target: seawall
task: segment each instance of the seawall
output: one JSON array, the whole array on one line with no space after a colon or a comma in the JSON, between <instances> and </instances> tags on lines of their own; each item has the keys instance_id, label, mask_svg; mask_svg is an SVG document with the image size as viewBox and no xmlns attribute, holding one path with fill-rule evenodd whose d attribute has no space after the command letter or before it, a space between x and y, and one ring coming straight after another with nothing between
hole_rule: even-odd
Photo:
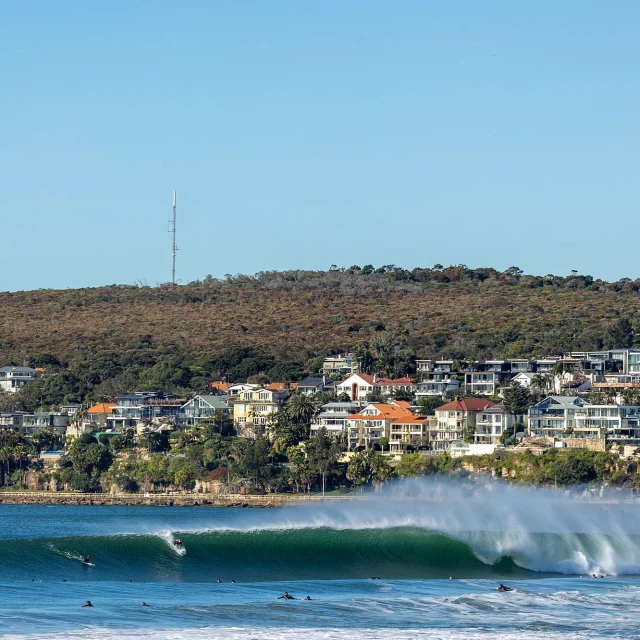
<instances>
[{"instance_id":1,"label":"seawall","mask_svg":"<svg viewBox=\"0 0 640 640\"><path fill-rule=\"evenodd\" d=\"M94 505L117 506L186 506L237 507L255 507L262 508L279 507L287 504L313 501L354 499L356 496L330 496L324 497L316 495L256 495L186 494L112 494L90 493L52 492L8 492L0 492L0 504L35 504L58 505Z\"/></svg>"}]
</instances>

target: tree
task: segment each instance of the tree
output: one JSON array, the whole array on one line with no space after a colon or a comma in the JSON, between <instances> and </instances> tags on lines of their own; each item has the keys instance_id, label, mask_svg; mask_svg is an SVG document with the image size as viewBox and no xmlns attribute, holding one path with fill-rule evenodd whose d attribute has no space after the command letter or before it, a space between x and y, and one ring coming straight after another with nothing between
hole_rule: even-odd
<instances>
[{"instance_id":1,"label":"tree","mask_svg":"<svg viewBox=\"0 0 640 640\"><path fill-rule=\"evenodd\" d=\"M279 454L284 454L289 447L297 445L306 439L310 429L310 425L297 423L291 420L288 410L284 409L270 414L267 419L267 430L272 440L273 451Z\"/></svg>"},{"instance_id":2,"label":"tree","mask_svg":"<svg viewBox=\"0 0 640 640\"><path fill-rule=\"evenodd\" d=\"M415 400L415 396L412 392L405 390L400 389L395 391L393 396L395 400L412 402Z\"/></svg>"},{"instance_id":3,"label":"tree","mask_svg":"<svg viewBox=\"0 0 640 640\"><path fill-rule=\"evenodd\" d=\"M43 451L48 451L53 450L53 447L61 445L61 440L53 428L48 428L36 434L32 438L32 442L38 452Z\"/></svg>"},{"instance_id":4,"label":"tree","mask_svg":"<svg viewBox=\"0 0 640 640\"><path fill-rule=\"evenodd\" d=\"M296 491L299 492L301 485L309 489L313 479L313 473L308 456L303 446L292 446L287 449L286 455L290 465L290 478L296 486Z\"/></svg>"},{"instance_id":5,"label":"tree","mask_svg":"<svg viewBox=\"0 0 640 640\"><path fill-rule=\"evenodd\" d=\"M193 489L198 475L199 469L192 461L183 457L178 458L174 458L169 465L168 472L174 484L186 490Z\"/></svg>"},{"instance_id":6,"label":"tree","mask_svg":"<svg viewBox=\"0 0 640 640\"><path fill-rule=\"evenodd\" d=\"M206 440L216 435L227 437L233 436L235 432L233 421L228 411L221 409L215 409L212 416L208 419L200 423L201 430L204 438Z\"/></svg>"},{"instance_id":7,"label":"tree","mask_svg":"<svg viewBox=\"0 0 640 640\"><path fill-rule=\"evenodd\" d=\"M424 474L426 467L423 457L417 453L411 453L402 455L398 464L395 469L398 476L405 477L412 477Z\"/></svg>"},{"instance_id":8,"label":"tree","mask_svg":"<svg viewBox=\"0 0 640 640\"><path fill-rule=\"evenodd\" d=\"M107 469L110 465L112 460L112 455L110 449L101 445L97 442L85 444L81 438L74 440L64 455L64 461L69 463L77 472L89 474L94 470L100 472Z\"/></svg>"},{"instance_id":9,"label":"tree","mask_svg":"<svg viewBox=\"0 0 640 640\"><path fill-rule=\"evenodd\" d=\"M322 427L314 438L309 439L305 444L305 448L308 458L310 468L322 476L322 490L323 496L325 495L326 481L326 477L336 463L342 451L338 443L329 436L325 427Z\"/></svg>"},{"instance_id":10,"label":"tree","mask_svg":"<svg viewBox=\"0 0 640 640\"><path fill-rule=\"evenodd\" d=\"M523 415L527 413L529 408L532 404L532 398L529 390L518 383L514 382L502 392L505 409L510 415Z\"/></svg>"},{"instance_id":11,"label":"tree","mask_svg":"<svg viewBox=\"0 0 640 640\"><path fill-rule=\"evenodd\" d=\"M419 414L421 416L431 416L435 415L435 409L442 405L444 400L439 396L423 396L418 400Z\"/></svg>"},{"instance_id":12,"label":"tree","mask_svg":"<svg viewBox=\"0 0 640 640\"><path fill-rule=\"evenodd\" d=\"M255 487L263 489L271 473L270 461L271 463L270 446L269 441L264 437L259 437L255 439L238 439L234 445L234 449L233 454L237 461L237 468L241 476L251 480Z\"/></svg>"},{"instance_id":13,"label":"tree","mask_svg":"<svg viewBox=\"0 0 640 640\"><path fill-rule=\"evenodd\" d=\"M393 471L385 457L381 454L373 450L365 450L357 453L353 456L348 464L347 471L347 478L353 482L355 486L373 483L378 483L386 481L393 475Z\"/></svg>"},{"instance_id":14,"label":"tree","mask_svg":"<svg viewBox=\"0 0 640 640\"><path fill-rule=\"evenodd\" d=\"M503 402L507 413L516 416L526 414L533 403L533 400L529 390L522 386L518 383L514 381L510 386L503 390ZM516 437L518 423L514 419L514 426L513 437Z\"/></svg>"},{"instance_id":15,"label":"tree","mask_svg":"<svg viewBox=\"0 0 640 640\"><path fill-rule=\"evenodd\" d=\"M634 341L634 333L632 323L626 318L619 318L616 322L607 332L605 343L607 348L628 348L632 346Z\"/></svg>"},{"instance_id":16,"label":"tree","mask_svg":"<svg viewBox=\"0 0 640 640\"><path fill-rule=\"evenodd\" d=\"M287 415L292 422L297 425L310 425L317 412L317 407L314 402L309 396L299 393L294 393L287 404L285 409Z\"/></svg>"},{"instance_id":17,"label":"tree","mask_svg":"<svg viewBox=\"0 0 640 640\"><path fill-rule=\"evenodd\" d=\"M544 394L548 388L549 384L549 380L547 376L540 373L536 373L531 380L531 388L535 390L540 394Z\"/></svg>"}]
</instances>

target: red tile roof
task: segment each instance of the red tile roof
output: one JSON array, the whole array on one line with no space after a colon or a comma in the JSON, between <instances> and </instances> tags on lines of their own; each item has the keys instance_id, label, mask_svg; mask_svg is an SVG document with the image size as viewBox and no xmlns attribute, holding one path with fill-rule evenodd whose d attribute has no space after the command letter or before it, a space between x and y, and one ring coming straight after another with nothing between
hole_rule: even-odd
<instances>
[{"instance_id":1,"label":"red tile roof","mask_svg":"<svg viewBox=\"0 0 640 640\"><path fill-rule=\"evenodd\" d=\"M211 382L211 387L220 391L226 391L230 388L230 384L223 382Z\"/></svg>"},{"instance_id":2,"label":"red tile roof","mask_svg":"<svg viewBox=\"0 0 640 640\"><path fill-rule=\"evenodd\" d=\"M395 420L403 418L409 419L415 417L409 410L394 403L374 403L367 405L366 409L373 406L381 413L378 415L363 415L362 411L349 417L349 419L363 420L382 419L390 419Z\"/></svg>"},{"instance_id":3,"label":"red tile roof","mask_svg":"<svg viewBox=\"0 0 640 640\"><path fill-rule=\"evenodd\" d=\"M496 404L488 400L475 398L460 398L436 408L436 411L444 410L451 411L481 411L487 408L495 405Z\"/></svg>"},{"instance_id":4,"label":"red tile roof","mask_svg":"<svg viewBox=\"0 0 640 640\"><path fill-rule=\"evenodd\" d=\"M298 385L295 383L272 382L264 387L264 388L271 391L280 391L288 389L293 389Z\"/></svg>"},{"instance_id":5,"label":"red tile roof","mask_svg":"<svg viewBox=\"0 0 640 640\"><path fill-rule=\"evenodd\" d=\"M371 385L402 385L415 384L415 380L408 377L404 377L396 379L392 379L383 377L379 377L368 374L359 373L353 375L356 375Z\"/></svg>"}]
</instances>

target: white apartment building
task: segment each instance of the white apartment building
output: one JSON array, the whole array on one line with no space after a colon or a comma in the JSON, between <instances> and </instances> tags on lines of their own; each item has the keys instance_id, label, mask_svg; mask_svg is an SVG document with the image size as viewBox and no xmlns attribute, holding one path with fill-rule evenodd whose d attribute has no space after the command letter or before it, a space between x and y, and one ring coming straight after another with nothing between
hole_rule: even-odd
<instances>
[{"instance_id":1,"label":"white apartment building","mask_svg":"<svg viewBox=\"0 0 640 640\"><path fill-rule=\"evenodd\" d=\"M581 398L576 396L549 396L529 409L529 432L532 437L539 437L560 438L566 432L575 428L576 424L576 413L589 404Z\"/></svg>"},{"instance_id":2,"label":"white apartment building","mask_svg":"<svg viewBox=\"0 0 640 640\"><path fill-rule=\"evenodd\" d=\"M512 435L514 431L514 427L519 423L525 424L525 416L517 416L507 413L503 404L500 404L488 407L476 415L476 426L474 436L474 444L485 444L500 445L502 436L506 433Z\"/></svg>"},{"instance_id":3,"label":"white apartment building","mask_svg":"<svg viewBox=\"0 0 640 640\"><path fill-rule=\"evenodd\" d=\"M358 412L362 407L361 403L357 402L330 402L322 405L322 410L317 416L315 422L311 424L310 431L311 437L315 437L320 429L325 428L330 436L335 437L340 437L347 432L347 424L349 417Z\"/></svg>"},{"instance_id":4,"label":"white apartment building","mask_svg":"<svg viewBox=\"0 0 640 640\"><path fill-rule=\"evenodd\" d=\"M0 367L0 391L14 393L18 391L35 377L38 372L34 369L29 367L9 366Z\"/></svg>"},{"instance_id":5,"label":"white apartment building","mask_svg":"<svg viewBox=\"0 0 640 640\"><path fill-rule=\"evenodd\" d=\"M611 405L586 405L575 413L575 423L574 432L576 437L600 439L604 438L609 442L634 445L640 444L640 406L621 406L613 404Z\"/></svg>"}]
</instances>

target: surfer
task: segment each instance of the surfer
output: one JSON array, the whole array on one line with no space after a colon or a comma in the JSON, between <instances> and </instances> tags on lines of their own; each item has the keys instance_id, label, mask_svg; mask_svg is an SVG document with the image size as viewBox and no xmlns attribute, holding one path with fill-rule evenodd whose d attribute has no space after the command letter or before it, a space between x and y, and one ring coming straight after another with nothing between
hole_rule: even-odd
<instances>
[{"instance_id":1,"label":"surfer","mask_svg":"<svg viewBox=\"0 0 640 640\"><path fill-rule=\"evenodd\" d=\"M173 543L176 548L181 549L183 546L181 539L177 538Z\"/></svg>"},{"instance_id":2,"label":"surfer","mask_svg":"<svg viewBox=\"0 0 640 640\"><path fill-rule=\"evenodd\" d=\"M221 583L222 582L220 578L218 578L216 582L219 583Z\"/></svg>"},{"instance_id":3,"label":"surfer","mask_svg":"<svg viewBox=\"0 0 640 640\"><path fill-rule=\"evenodd\" d=\"M372 577L369 579L374 580L380 580L381 578L377 576L373 576L375 577Z\"/></svg>"},{"instance_id":4,"label":"surfer","mask_svg":"<svg viewBox=\"0 0 640 640\"><path fill-rule=\"evenodd\" d=\"M131 583L133 581L129 578L128 578L124 581L127 583Z\"/></svg>"},{"instance_id":5,"label":"surfer","mask_svg":"<svg viewBox=\"0 0 640 640\"><path fill-rule=\"evenodd\" d=\"M141 604L142 607L149 607L150 605L143 601Z\"/></svg>"},{"instance_id":6,"label":"surfer","mask_svg":"<svg viewBox=\"0 0 640 640\"><path fill-rule=\"evenodd\" d=\"M285 591L285 592L282 596L278 597L278 599L293 600L295 600L295 598Z\"/></svg>"},{"instance_id":7,"label":"surfer","mask_svg":"<svg viewBox=\"0 0 640 640\"><path fill-rule=\"evenodd\" d=\"M310 601L313 599L309 596L307 596L303 599L306 601Z\"/></svg>"},{"instance_id":8,"label":"surfer","mask_svg":"<svg viewBox=\"0 0 640 640\"><path fill-rule=\"evenodd\" d=\"M497 589L498 591L503 592L512 591L513 589L502 584L501 583Z\"/></svg>"},{"instance_id":9,"label":"surfer","mask_svg":"<svg viewBox=\"0 0 640 640\"><path fill-rule=\"evenodd\" d=\"M87 600L85 604L81 606L84 608L85 607L92 607L94 606L90 600Z\"/></svg>"},{"instance_id":10,"label":"surfer","mask_svg":"<svg viewBox=\"0 0 640 640\"><path fill-rule=\"evenodd\" d=\"M82 558L82 563L87 565L92 563L90 563L91 556L88 555Z\"/></svg>"},{"instance_id":11,"label":"surfer","mask_svg":"<svg viewBox=\"0 0 640 640\"><path fill-rule=\"evenodd\" d=\"M233 578L231 581L232 584L235 584L236 582Z\"/></svg>"}]
</instances>

